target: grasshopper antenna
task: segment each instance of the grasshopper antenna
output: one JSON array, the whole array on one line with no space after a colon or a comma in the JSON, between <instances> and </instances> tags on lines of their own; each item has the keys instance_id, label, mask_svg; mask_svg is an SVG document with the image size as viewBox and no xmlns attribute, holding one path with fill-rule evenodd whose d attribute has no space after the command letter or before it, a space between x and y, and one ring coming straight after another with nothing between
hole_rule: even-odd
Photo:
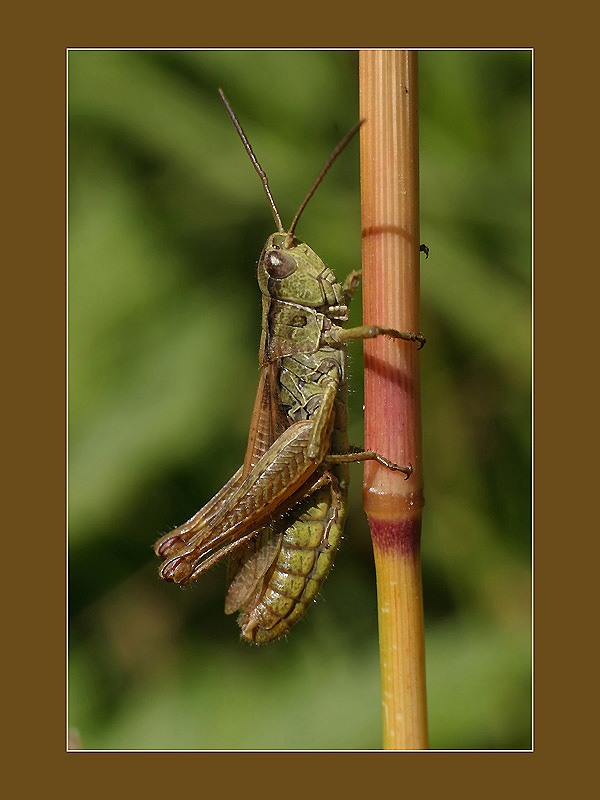
<instances>
[{"instance_id":1,"label":"grasshopper antenna","mask_svg":"<svg viewBox=\"0 0 600 800\"><path fill-rule=\"evenodd\" d=\"M309 201L312 197L329 169L340 154L356 134L365 121L363 118L355 125L336 147L329 157L314 183L302 203L294 218L284 241L284 246L287 250L291 247L294 236L295 229L300 217Z\"/></svg>"},{"instance_id":2,"label":"grasshopper antenna","mask_svg":"<svg viewBox=\"0 0 600 800\"><path fill-rule=\"evenodd\" d=\"M222 100L233 123L255 168L262 182L279 232L286 233L269 188L267 176L256 158L249 142L229 103L220 87L218 91Z\"/></svg>"}]
</instances>

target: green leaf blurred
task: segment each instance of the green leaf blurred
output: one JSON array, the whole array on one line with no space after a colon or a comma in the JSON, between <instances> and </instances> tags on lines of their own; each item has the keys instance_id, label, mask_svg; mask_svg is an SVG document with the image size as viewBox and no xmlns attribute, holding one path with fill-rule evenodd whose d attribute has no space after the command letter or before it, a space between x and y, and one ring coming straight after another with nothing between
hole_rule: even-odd
<instances>
[{"instance_id":1,"label":"green leaf blurred","mask_svg":"<svg viewBox=\"0 0 600 800\"><path fill-rule=\"evenodd\" d=\"M242 460L257 380L260 302L255 280L255 264L273 223L259 182L216 93L220 85L230 99L268 175L283 221L288 223L328 154L358 117L357 53L345 51L81 51L69 53L69 331L70 721L86 749L380 749L381 743L376 605L372 552L360 498L361 468L352 468L351 515L340 554L314 608L286 640L262 649L240 644L234 619L223 615L224 570L217 569L183 592L158 580L151 546L158 536L186 519L228 479ZM430 734L432 748L529 749L531 740L531 463L531 54L527 51L425 51L420 54L421 238L431 249L422 266L423 328L429 342L422 355L426 499L423 557ZM298 232L342 278L361 261L358 150L354 144L335 165L303 216ZM362 442L361 347L351 346L351 441ZM352 309L353 325L360 320L360 297Z\"/></svg>"}]
</instances>

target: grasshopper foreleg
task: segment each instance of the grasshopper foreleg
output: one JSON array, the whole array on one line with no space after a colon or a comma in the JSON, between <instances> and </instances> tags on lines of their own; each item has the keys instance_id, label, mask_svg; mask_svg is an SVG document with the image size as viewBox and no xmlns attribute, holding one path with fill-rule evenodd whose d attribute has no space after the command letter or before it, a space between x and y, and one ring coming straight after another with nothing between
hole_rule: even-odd
<instances>
[{"instance_id":1,"label":"grasshopper foreleg","mask_svg":"<svg viewBox=\"0 0 600 800\"><path fill-rule=\"evenodd\" d=\"M362 275L362 270L354 270L349 273L344 282L343 287L343 295L346 305L350 305L349 304L360 283Z\"/></svg>"}]
</instances>

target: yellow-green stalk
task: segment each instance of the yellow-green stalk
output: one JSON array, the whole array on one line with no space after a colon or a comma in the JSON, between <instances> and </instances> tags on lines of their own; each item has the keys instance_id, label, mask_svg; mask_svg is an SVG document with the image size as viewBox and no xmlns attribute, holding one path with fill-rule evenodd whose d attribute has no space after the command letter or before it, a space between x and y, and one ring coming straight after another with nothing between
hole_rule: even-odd
<instances>
[{"instance_id":1,"label":"yellow-green stalk","mask_svg":"<svg viewBox=\"0 0 600 800\"><path fill-rule=\"evenodd\" d=\"M401 466L411 464L414 470L409 479L374 462L365 463L363 499L372 535L377 576L384 750L414 750L427 748L424 638L420 546L423 493L419 368L420 353L414 343L380 337L365 343L365 449L375 450ZM406 331L419 332L419 271L420 267L417 63L416 51L398 50L366 50L360 52L360 117L366 120L361 129L361 172L363 267L363 322Z\"/></svg>"}]
</instances>

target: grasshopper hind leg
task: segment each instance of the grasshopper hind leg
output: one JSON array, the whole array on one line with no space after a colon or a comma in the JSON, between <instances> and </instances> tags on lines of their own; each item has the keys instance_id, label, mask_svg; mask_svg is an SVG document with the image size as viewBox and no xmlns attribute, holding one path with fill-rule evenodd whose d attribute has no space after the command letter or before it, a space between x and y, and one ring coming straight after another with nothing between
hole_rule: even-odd
<instances>
[{"instance_id":1,"label":"grasshopper hind leg","mask_svg":"<svg viewBox=\"0 0 600 800\"><path fill-rule=\"evenodd\" d=\"M186 522L158 539L154 546L154 550L157 556L163 559L173 555L181 549L204 528L209 526L216 512L223 504L237 486L241 483L243 476L242 466L234 475L217 493L214 497L210 500L192 517Z\"/></svg>"}]
</instances>

